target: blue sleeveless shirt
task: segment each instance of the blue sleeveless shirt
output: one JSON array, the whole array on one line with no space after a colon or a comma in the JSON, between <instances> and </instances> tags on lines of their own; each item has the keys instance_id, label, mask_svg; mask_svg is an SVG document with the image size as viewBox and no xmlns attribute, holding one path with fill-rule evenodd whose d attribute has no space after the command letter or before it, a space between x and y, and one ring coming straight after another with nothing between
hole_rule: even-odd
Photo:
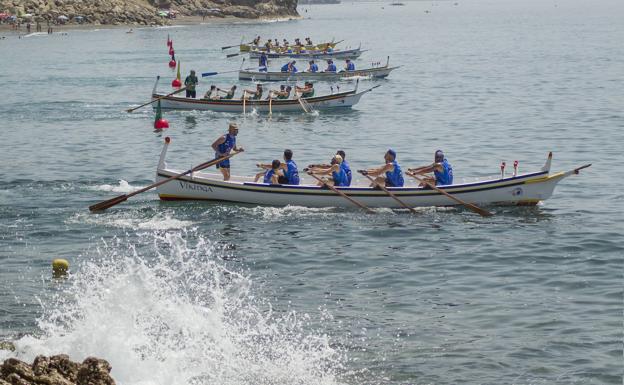
<instances>
[{"instance_id":1,"label":"blue sleeveless shirt","mask_svg":"<svg viewBox=\"0 0 624 385\"><path fill-rule=\"evenodd\" d=\"M355 64L352 62L350 62L347 66L347 71L355 71Z\"/></svg>"},{"instance_id":2,"label":"blue sleeveless shirt","mask_svg":"<svg viewBox=\"0 0 624 385\"><path fill-rule=\"evenodd\" d=\"M394 171L386 171L386 187L403 187L404 183L403 174L402 176L402 171L399 164L398 164L395 159L392 163L394 167Z\"/></svg>"},{"instance_id":3,"label":"blue sleeveless shirt","mask_svg":"<svg viewBox=\"0 0 624 385\"><path fill-rule=\"evenodd\" d=\"M314 73L317 72L318 72L318 66L316 64L312 64L310 67L310 71Z\"/></svg>"},{"instance_id":4,"label":"blue sleeveless shirt","mask_svg":"<svg viewBox=\"0 0 624 385\"><path fill-rule=\"evenodd\" d=\"M275 173L276 172L272 169L270 170L269 170L265 173L263 182L267 184L272 184L272 177Z\"/></svg>"},{"instance_id":5,"label":"blue sleeveless shirt","mask_svg":"<svg viewBox=\"0 0 624 385\"><path fill-rule=\"evenodd\" d=\"M443 171L441 172L434 170L435 180L436 178L436 185L449 185L453 184L453 171L451 166L448 162L446 158L441 162L442 168L443 166Z\"/></svg>"},{"instance_id":6,"label":"blue sleeveless shirt","mask_svg":"<svg viewBox=\"0 0 624 385\"><path fill-rule=\"evenodd\" d=\"M333 64L328 65L327 71L330 72L336 72L336 68L335 64L331 63Z\"/></svg>"},{"instance_id":7,"label":"blue sleeveless shirt","mask_svg":"<svg viewBox=\"0 0 624 385\"><path fill-rule=\"evenodd\" d=\"M332 177L334 181L334 186L347 186L348 181L347 176L345 170L341 167L340 167L338 172L334 171L332 173Z\"/></svg>"},{"instance_id":8,"label":"blue sleeveless shirt","mask_svg":"<svg viewBox=\"0 0 624 385\"><path fill-rule=\"evenodd\" d=\"M341 168L345 171L347 179L347 185L345 186L349 186L351 185L352 177L352 172L349 165L347 161L343 160L343 161L341 164Z\"/></svg>"},{"instance_id":9,"label":"blue sleeveless shirt","mask_svg":"<svg viewBox=\"0 0 624 385\"><path fill-rule=\"evenodd\" d=\"M287 178L287 184L292 185L299 185L300 180L299 177L298 170L297 166L295 162L291 160L290 160L286 162L287 168L284 173L286 178Z\"/></svg>"},{"instance_id":10,"label":"blue sleeveless shirt","mask_svg":"<svg viewBox=\"0 0 624 385\"><path fill-rule=\"evenodd\" d=\"M218 149L219 153L224 154L228 154L236 145L236 137L231 135L228 133L224 142L218 145Z\"/></svg>"},{"instance_id":11,"label":"blue sleeveless shirt","mask_svg":"<svg viewBox=\"0 0 624 385\"><path fill-rule=\"evenodd\" d=\"M288 64L286 64L281 67L281 72L288 72Z\"/></svg>"}]
</instances>

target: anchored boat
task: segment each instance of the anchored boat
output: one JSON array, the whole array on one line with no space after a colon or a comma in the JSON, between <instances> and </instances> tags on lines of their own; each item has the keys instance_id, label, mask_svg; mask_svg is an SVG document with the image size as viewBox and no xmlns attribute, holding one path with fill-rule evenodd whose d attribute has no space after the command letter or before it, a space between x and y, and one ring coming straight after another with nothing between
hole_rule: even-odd
<instances>
[{"instance_id":1,"label":"anchored boat","mask_svg":"<svg viewBox=\"0 0 624 385\"><path fill-rule=\"evenodd\" d=\"M375 67L352 71L348 71L344 70L339 72L277 72L266 72L247 70L239 70L239 80L266 81L301 81L305 80L316 81L337 81L343 79L358 77L379 78L385 78L395 69L399 68L399 66L389 67L389 57L387 63L383 66Z\"/></svg>"},{"instance_id":2,"label":"anchored boat","mask_svg":"<svg viewBox=\"0 0 624 385\"><path fill-rule=\"evenodd\" d=\"M283 206L290 205L310 207L355 207L352 203L331 190L310 184L294 185L272 185L261 183L255 183L251 177L234 177L229 181L223 181L220 174L197 172L158 186L157 192L161 200L205 200L233 202L260 205ZM557 183L569 176L576 174L588 165L565 172L550 173L552 152L540 171L521 175L438 187L464 201L475 204L498 205L534 205L551 197ZM411 186L412 187L387 188L410 207L449 206L458 205L455 201L437 191L426 188ZM337 187L343 193L369 207L384 208L401 208L400 204L383 191L365 186ZM157 182L178 174L182 172L168 167L165 160L169 143L166 142L161 153L156 175Z\"/></svg>"},{"instance_id":3,"label":"anchored boat","mask_svg":"<svg viewBox=\"0 0 624 385\"><path fill-rule=\"evenodd\" d=\"M366 93L371 91L378 86L371 87L363 91L357 92L357 84L354 90L306 98L302 98L303 102L297 99L274 99L270 100L264 99L260 100L226 99L215 100L207 99L197 99L160 94L156 90L159 81L157 80L152 93L153 107L156 108L156 99L160 100L161 108L165 110L196 110L220 112L241 113L250 112L254 110L259 113L274 112L272 113L291 112L298 112L307 111L307 107L317 110L323 110L349 108L358 103L361 97ZM305 102L305 107L301 105Z\"/></svg>"}]
</instances>

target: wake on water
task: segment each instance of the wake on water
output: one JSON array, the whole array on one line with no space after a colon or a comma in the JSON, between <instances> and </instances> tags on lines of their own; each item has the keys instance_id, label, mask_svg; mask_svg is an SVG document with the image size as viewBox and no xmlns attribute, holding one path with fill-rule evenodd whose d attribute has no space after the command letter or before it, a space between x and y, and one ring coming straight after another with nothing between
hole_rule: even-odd
<instances>
[{"instance_id":1,"label":"wake on water","mask_svg":"<svg viewBox=\"0 0 624 385\"><path fill-rule=\"evenodd\" d=\"M113 367L112 376L121 384L338 384L344 370L345 352L330 346L329 337L309 329L309 316L290 311L274 312L270 302L255 295L252 280L243 272L232 270L222 259L224 252L194 233L145 234L140 242L116 239L111 243L104 243L84 258L64 287L49 300L42 301L43 315L39 320L40 335L23 337L14 343L18 349L12 354L23 360L31 360L38 354L48 355L66 353L73 359L81 361L91 355L107 359Z\"/></svg>"}]
</instances>

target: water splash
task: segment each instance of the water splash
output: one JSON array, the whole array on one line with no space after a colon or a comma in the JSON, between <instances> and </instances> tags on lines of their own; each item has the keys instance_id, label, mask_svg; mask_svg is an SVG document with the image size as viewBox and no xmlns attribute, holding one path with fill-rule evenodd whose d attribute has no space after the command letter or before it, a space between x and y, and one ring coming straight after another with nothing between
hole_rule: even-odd
<instances>
[{"instance_id":1,"label":"water splash","mask_svg":"<svg viewBox=\"0 0 624 385\"><path fill-rule=\"evenodd\" d=\"M54 295L52 301L41 301L45 313L39 321L41 336L27 336L16 341L18 357L30 361L38 354L68 353L72 359L81 360L90 355L106 358L113 366L112 376L121 384L339 384L339 373L344 372L344 352L331 347L328 336L310 330L310 317L286 309L274 310L272 305L255 294L252 281L245 273L233 270L221 259L225 252L190 232L178 232L174 234L145 235L141 242L118 240L105 244L86 257L65 288Z\"/></svg>"},{"instance_id":2,"label":"water splash","mask_svg":"<svg viewBox=\"0 0 624 385\"><path fill-rule=\"evenodd\" d=\"M134 186L130 185L126 180L120 179L118 185L113 185L105 184L92 187L93 190L98 191L112 192L121 193L129 193L137 190L146 186Z\"/></svg>"}]
</instances>

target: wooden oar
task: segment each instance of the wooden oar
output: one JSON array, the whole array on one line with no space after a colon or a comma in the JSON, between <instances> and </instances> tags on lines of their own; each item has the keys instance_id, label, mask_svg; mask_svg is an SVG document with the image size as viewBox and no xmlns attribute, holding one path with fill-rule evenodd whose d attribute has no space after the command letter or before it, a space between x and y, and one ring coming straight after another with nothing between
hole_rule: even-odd
<instances>
[{"instance_id":1,"label":"wooden oar","mask_svg":"<svg viewBox=\"0 0 624 385\"><path fill-rule=\"evenodd\" d=\"M234 57L240 55L240 51L239 53L235 53L226 55L226 58L229 58Z\"/></svg>"},{"instance_id":2,"label":"wooden oar","mask_svg":"<svg viewBox=\"0 0 624 385\"><path fill-rule=\"evenodd\" d=\"M355 205L361 208L366 210L370 213L374 213L374 211L368 207L346 195L346 194L340 191L322 179L313 174L312 172L306 169L307 174L311 176L318 181L336 193L349 201Z\"/></svg>"},{"instance_id":3,"label":"wooden oar","mask_svg":"<svg viewBox=\"0 0 624 385\"><path fill-rule=\"evenodd\" d=\"M141 105L137 107L129 109L126 111L129 113L133 112L133 111L158 101L164 98L168 97L186 90L186 87L183 87L166 95L159 97Z\"/></svg>"},{"instance_id":4,"label":"wooden oar","mask_svg":"<svg viewBox=\"0 0 624 385\"><path fill-rule=\"evenodd\" d=\"M239 46L243 44L242 41L240 44L228 46L221 47L222 50L224 50L236 47L241 47ZM251 44L251 42L249 43L244 43L247 44Z\"/></svg>"},{"instance_id":5,"label":"wooden oar","mask_svg":"<svg viewBox=\"0 0 624 385\"><path fill-rule=\"evenodd\" d=\"M233 152L226 156L203 163L189 170L150 185L134 192L126 194L89 206L89 210L93 212L96 211L101 211L123 202L129 198L159 186L188 174L207 168L228 159L241 152L242 151Z\"/></svg>"},{"instance_id":6,"label":"wooden oar","mask_svg":"<svg viewBox=\"0 0 624 385\"><path fill-rule=\"evenodd\" d=\"M272 113L272 91L269 91L269 114L271 117Z\"/></svg>"},{"instance_id":7,"label":"wooden oar","mask_svg":"<svg viewBox=\"0 0 624 385\"><path fill-rule=\"evenodd\" d=\"M376 185L382 189L386 194L399 203L399 204L408 209L414 214L418 213L417 212L414 208L409 206L401 200L393 193L389 191L386 187L376 182L373 178L368 175L368 173L362 172L365 170L358 170L359 173L363 175L368 179L375 185Z\"/></svg>"},{"instance_id":8,"label":"wooden oar","mask_svg":"<svg viewBox=\"0 0 624 385\"><path fill-rule=\"evenodd\" d=\"M494 215L492 213L475 205L471 203L466 202L450 194L424 179L419 177L412 173L406 171L406 174L412 177L422 183L424 183L436 191L444 195L460 204L465 206L471 210L485 217L489 217Z\"/></svg>"}]
</instances>

